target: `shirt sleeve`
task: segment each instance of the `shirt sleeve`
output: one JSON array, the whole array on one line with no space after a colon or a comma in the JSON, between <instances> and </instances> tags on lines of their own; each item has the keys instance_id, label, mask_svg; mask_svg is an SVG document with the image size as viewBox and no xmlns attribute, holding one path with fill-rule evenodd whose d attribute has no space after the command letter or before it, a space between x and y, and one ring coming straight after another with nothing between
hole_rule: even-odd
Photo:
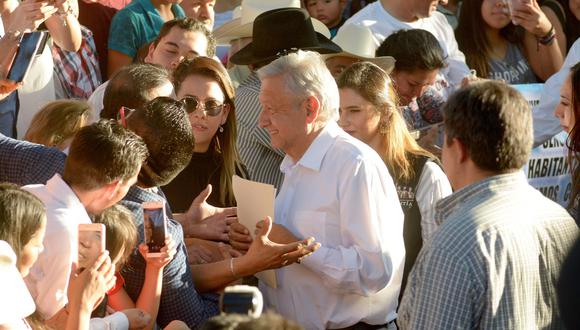
<instances>
[{"instance_id":1,"label":"shirt sleeve","mask_svg":"<svg viewBox=\"0 0 580 330\"><path fill-rule=\"evenodd\" d=\"M451 187L447 177L439 166L433 162L427 161L424 166L417 187L416 199L417 201L421 216L421 229L422 239L424 244L428 241L437 228L438 226L434 218L435 214L435 208L436 202L452 193Z\"/></svg>"},{"instance_id":2,"label":"shirt sleeve","mask_svg":"<svg viewBox=\"0 0 580 330\"><path fill-rule=\"evenodd\" d=\"M538 146L555 135L562 131L559 121L554 115L555 109L559 102L560 96L560 88L570 73L570 68L575 64L580 62L580 38L572 46L561 69L549 78L545 83L538 105L534 107L532 113L533 117L534 139L534 147Z\"/></svg>"},{"instance_id":3,"label":"shirt sleeve","mask_svg":"<svg viewBox=\"0 0 580 330\"><path fill-rule=\"evenodd\" d=\"M89 329L92 330L124 330L129 329L129 321L127 317L124 313L120 312L116 312L110 315L103 318L93 318L90 320Z\"/></svg>"},{"instance_id":4,"label":"shirt sleeve","mask_svg":"<svg viewBox=\"0 0 580 330\"><path fill-rule=\"evenodd\" d=\"M111 23L108 44L109 49L117 51L126 55L132 58L135 56L140 46L141 47L138 28L135 24L130 11L126 10L122 10L117 12L113 18Z\"/></svg>"},{"instance_id":5,"label":"shirt sleeve","mask_svg":"<svg viewBox=\"0 0 580 330\"><path fill-rule=\"evenodd\" d=\"M354 168L347 168L345 172L338 174L345 178L338 187L339 207L340 245L333 247L323 245L310 256L304 259L303 264L324 279L325 285L336 292L357 294L368 296L383 289L394 280L401 278L405 252L402 233L403 223L403 215L392 180L385 169L381 171L379 166L368 161L359 159Z\"/></svg>"},{"instance_id":6,"label":"shirt sleeve","mask_svg":"<svg viewBox=\"0 0 580 330\"><path fill-rule=\"evenodd\" d=\"M472 322L477 309L474 304L475 296L479 291L473 281L475 277L466 265L464 260L448 253L446 249L423 248L411 272L398 313L397 321L401 329L473 329Z\"/></svg>"}]
</instances>

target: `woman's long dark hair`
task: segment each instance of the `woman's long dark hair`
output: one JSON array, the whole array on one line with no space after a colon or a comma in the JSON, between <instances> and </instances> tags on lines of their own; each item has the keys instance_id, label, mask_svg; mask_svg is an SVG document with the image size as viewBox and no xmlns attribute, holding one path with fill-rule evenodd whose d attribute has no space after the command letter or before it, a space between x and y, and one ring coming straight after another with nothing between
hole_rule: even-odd
<instances>
[{"instance_id":1,"label":"woman's long dark hair","mask_svg":"<svg viewBox=\"0 0 580 330\"><path fill-rule=\"evenodd\" d=\"M570 199L569 206L573 207L576 199L580 191L580 114L580 63L578 63L572 67L570 71L571 91L571 106L574 114L575 122L570 132L567 142L569 150L569 157L570 167L572 170L572 194Z\"/></svg>"},{"instance_id":2,"label":"woman's long dark hair","mask_svg":"<svg viewBox=\"0 0 580 330\"><path fill-rule=\"evenodd\" d=\"M467 66L477 71L479 77L487 78L490 70L489 63L490 59L489 54L492 48L486 37L485 28L487 25L482 16L481 9L483 0L471 0L462 2L458 23L455 33L459 48L465 55ZM511 22L500 31L500 35L509 42L521 46L523 42L524 32L523 28L514 25Z\"/></svg>"}]
</instances>

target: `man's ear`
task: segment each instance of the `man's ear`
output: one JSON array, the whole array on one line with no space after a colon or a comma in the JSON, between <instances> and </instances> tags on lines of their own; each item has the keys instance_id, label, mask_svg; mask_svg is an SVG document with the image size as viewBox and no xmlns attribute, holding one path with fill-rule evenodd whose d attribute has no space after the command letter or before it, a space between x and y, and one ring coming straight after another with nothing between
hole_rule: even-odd
<instances>
[{"instance_id":1,"label":"man's ear","mask_svg":"<svg viewBox=\"0 0 580 330\"><path fill-rule=\"evenodd\" d=\"M456 149L457 153L459 157L459 162L462 163L466 162L469 158L469 153L466 146L459 139L455 138L453 138L453 144Z\"/></svg>"},{"instance_id":2,"label":"man's ear","mask_svg":"<svg viewBox=\"0 0 580 330\"><path fill-rule=\"evenodd\" d=\"M317 118L320 110L320 103L318 99L314 96L308 96L306 100L305 99L306 115L307 123L309 124L314 122Z\"/></svg>"},{"instance_id":3,"label":"man's ear","mask_svg":"<svg viewBox=\"0 0 580 330\"><path fill-rule=\"evenodd\" d=\"M152 59L153 53L156 47L155 44L154 40L153 42L151 42L149 46L147 55L145 56L144 61L146 63L152 63Z\"/></svg>"},{"instance_id":4,"label":"man's ear","mask_svg":"<svg viewBox=\"0 0 580 330\"><path fill-rule=\"evenodd\" d=\"M113 199L117 192L120 188L121 182L121 180L116 180L108 184L107 184L103 187L104 191L104 193L103 195L107 197L108 200Z\"/></svg>"}]
</instances>

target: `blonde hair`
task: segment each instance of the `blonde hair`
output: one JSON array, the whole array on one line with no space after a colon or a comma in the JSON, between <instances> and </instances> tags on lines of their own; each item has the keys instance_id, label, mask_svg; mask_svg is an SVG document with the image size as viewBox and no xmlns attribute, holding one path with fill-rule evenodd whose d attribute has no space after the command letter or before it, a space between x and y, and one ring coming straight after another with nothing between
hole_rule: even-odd
<instances>
[{"instance_id":1,"label":"blonde hair","mask_svg":"<svg viewBox=\"0 0 580 330\"><path fill-rule=\"evenodd\" d=\"M87 124L90 116L91 108L87 102L79 100L58 100L47 104L34 116L26 133L24 139L28 141L62 149L62 143L73 137L81 128Z\"/></svg>"},{"instance_id":2,"label":"blonde hair","mask_svg":"<svg viewBox=\"0 0 580 330\"><path fill-rule=\"evenodd\" d=\"M435 159L435 155L420 147L408 130L406 123L398 109L396 94L391 80L387 73L377 66L369 62L358 62L349 67L339 76L337 83L339 88L349 88L355 91L362 97L373 105L375 110L381 114L380 133L383 137L380 150L376 150L397 180L407 180L415 175L412 161L409 156L422 156Z\"/></svg>"}]
</instances>

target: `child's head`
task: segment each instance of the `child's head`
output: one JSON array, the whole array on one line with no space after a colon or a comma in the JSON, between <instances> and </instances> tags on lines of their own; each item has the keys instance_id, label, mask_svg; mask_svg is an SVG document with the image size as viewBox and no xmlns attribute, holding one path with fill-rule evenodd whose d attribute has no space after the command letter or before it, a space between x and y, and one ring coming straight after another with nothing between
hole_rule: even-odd
<instances>
[{"instance_id":1,"label":"child's head","mask_svg":"<svg viewBox=\"0 0 580 330\"><path fill-rule=\"evenodd\" d=\"M56 147L62 150L66 149L70 144L75 134L84 126L88 124L91 108L87 102L78 100L59 100L47 104L34 116L26 133L24 139L32 142L41 144L52 147Z\"/></svg>"},{"instance_id":2,"label":"child's head","mask_svg":"<svg viewBox=\"0 0 580 330\"><path fill-rule=\"evenodd\" d=\"M324 23L329 29L335 27L341 22L342 18L343 12L346 6L346 0L304 0L305 6L311 17L315 18Z\"/></svg>"},{"instance_id":3,"label":"child's head","mask_svg":"<svg viewBox=\"0 0 580 330\"><path fill-rule=\"evenodd\" d=\"M111 259L118 269L126 261L137 245L138 237L137 229L133 218L133 214L124 206L116 204L94 217L93 222L105 224L106 230L106 249L108 250Z\"/></svg>"}]
</instances>

